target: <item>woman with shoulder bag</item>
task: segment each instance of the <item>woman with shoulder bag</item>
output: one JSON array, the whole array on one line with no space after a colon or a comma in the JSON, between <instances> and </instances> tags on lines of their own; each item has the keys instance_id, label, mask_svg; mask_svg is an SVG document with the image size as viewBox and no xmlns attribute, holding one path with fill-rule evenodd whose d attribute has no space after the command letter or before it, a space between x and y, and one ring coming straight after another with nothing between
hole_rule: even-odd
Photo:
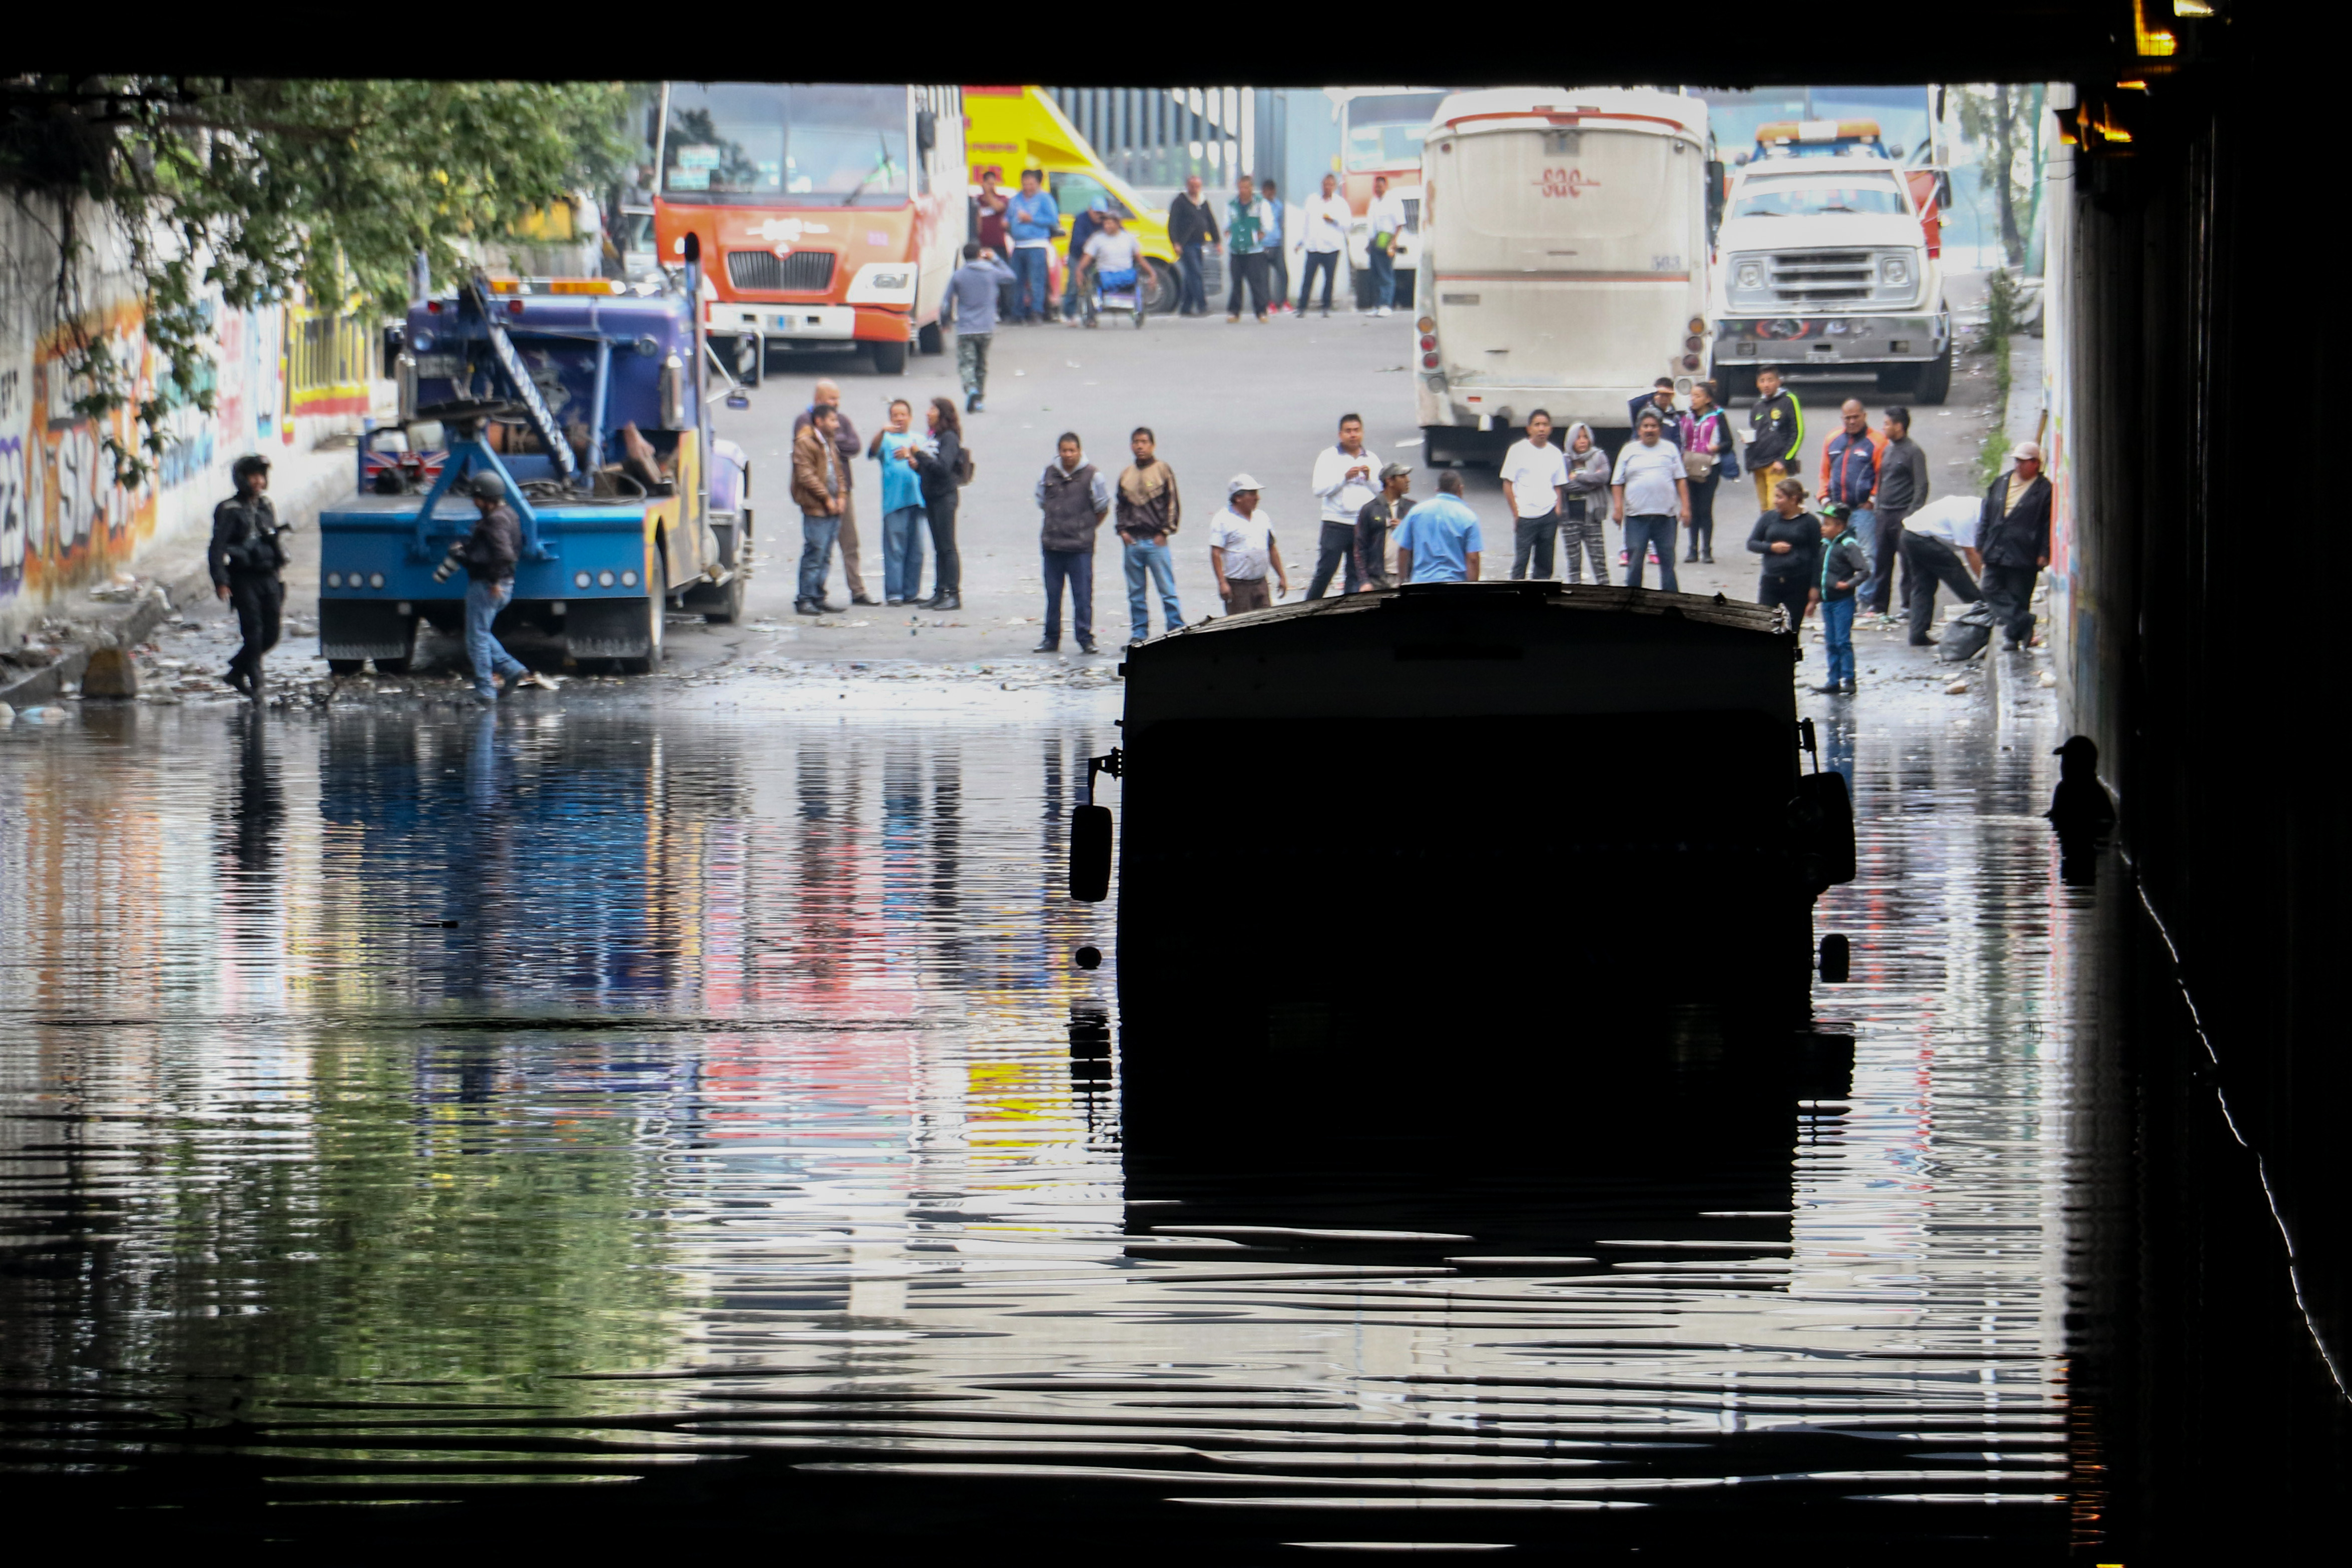
<instances>
[{"instance_id":1,"label":"woman with shoulder bag","mask_svg":"<svg viewBox=\"0 0 2352 1568\"><path fill-rule=\"evenodd\" d=\"M1791 478L1780 481L1773 490L1773 510L1761 513L1747 543L1748 550L1762 557L1758 602L1783 607L1792 629L1803 623L1809 606L1818 599L1818 568L1822 544L1820 517L1803 507L1807 491L1801 481Z\"/></svg>"},{"instance_id":2,"label":"woman with shoulder bag","mask_svg":"<svg viewBox=\"0 0 2352 1568\"><path fill-rule=\"evenodd\" d=\"M934 556L934 597L920 607L935 611L960 610L961 562L956 539L956 524L961 487L971 476L971 462L962 444L960 415L951 398L934 396L926 411L929 440L903 448L901 456L915 466L920 480Z\"/></svg>"},{"instance_id":3,"label":"woman with shoulder bag","mask_svg":"<svg viewBox=\"0 0 2352 1568\"><path fill-rule=\"evenodd\" d=\"M1686 562L1712 562L1713 504L1718 486L1725 477L1738 477L1737 444L1712 381L1698 381L1692 385L1690 410L1679 417L1681 442L1691 504L1691 523Z\"/></svg>"}]
</instances>

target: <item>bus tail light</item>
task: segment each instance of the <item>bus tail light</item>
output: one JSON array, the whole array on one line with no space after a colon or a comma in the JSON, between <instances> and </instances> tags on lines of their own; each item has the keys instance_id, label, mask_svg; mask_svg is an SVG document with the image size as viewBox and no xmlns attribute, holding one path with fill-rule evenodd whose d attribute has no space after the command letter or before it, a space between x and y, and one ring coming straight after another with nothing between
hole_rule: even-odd
<instances>
[{"instance_id":1,"label":"bus tail light","mask_svg":"<svg viewBox=\"0 0 2352 1568\"><path fill-rule=\"evenodd\" d=\"M1424 315L1415 322L1415 331L1423 334L1431 334L1434 332L1436 325L1433 318Z\"/></svg>"},{"instance_id":2,"label":"bus tail light","mask_svg":"<svg viewBox=\"0 0 2352 1568\"><path fill-rule=\"evenodd\" d=\"M1433 335L1424 332L1420 339L1420 348L1424 351L1434 350L1437 345Z\"/></svg>"},{"instance_id":3,"label":"bus tail light","mask_svg":"<svg viewBox=\"0 0 2352 1568\"><path fill-rule=\"evenodd\" d=\"M1701 362L1700 358L1696 354L1685 354L1681 361L1682 368L1687 371L1696 371L1700 368Z\"/></svg>"},{"instance_id":4,"label":"bus tail light","mask_svg":"<svg viewBox=\"0 0 2352 1568\"><path fill-rule=\"evenodd\" d=\"M1687 323L1687 331L1696 336L1703 336L1706 329L1705 319L1694 316Z\"/></svg>"},{"instance_id":5,"label":"bus tail light","mask_svg":"<svg viewBox=\"0 0 2352 1568\"><path fill-rule=\"evenodd\" d=\"M1424 352L1422 357L1422 367L1427 371L1436 371L1440 366L1441 361L1439 354L1433 352Z\"/></svg>"}]
</instances>

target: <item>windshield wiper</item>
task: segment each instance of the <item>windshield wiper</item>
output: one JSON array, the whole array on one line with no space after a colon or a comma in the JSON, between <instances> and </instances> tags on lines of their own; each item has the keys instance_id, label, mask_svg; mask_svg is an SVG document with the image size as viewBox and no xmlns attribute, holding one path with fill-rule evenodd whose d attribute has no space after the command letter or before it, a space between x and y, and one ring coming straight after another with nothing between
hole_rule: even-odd
<instances>
[{"instance_id":1,"label":"windshield wiper","mask_svg":"<svg viewBox=\"0 0 2352 1568\"><path fill-rule=\"evenodd\" d=\"M856 198L879 176L895 169L886 139L877 131L877 163L843 200L843 206L853 206Z\"/></svg>"}]
</instances>

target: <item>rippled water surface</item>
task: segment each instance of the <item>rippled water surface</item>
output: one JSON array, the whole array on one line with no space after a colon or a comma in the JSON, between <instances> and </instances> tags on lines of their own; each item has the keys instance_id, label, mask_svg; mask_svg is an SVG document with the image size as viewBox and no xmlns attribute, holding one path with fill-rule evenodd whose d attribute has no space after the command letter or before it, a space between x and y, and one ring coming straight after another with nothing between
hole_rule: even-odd
<instances>
[{"instance_id":1,"label":"rippled water surface","mask_svg":"<svg viewBox=\"0 0 2352 1568\"><path fill-rule=\"evenodd\" d=\"M1274 1552L1286 1543L1567 1543L1605 1554L1687 1538L1905 1543L1913 1552L2057 1554L2099 1506L2096 1472L2069 1454L2070 1227L2100 1200L2069 1176L2082 896L2060 892L2046 827L2047 721L1954 704L1832 731L1864 818L1864 874L1823 901L1821 925L1856 936L1855 984L1818 993L1819 1031L1853 1038L1853 1069L1772 1092L1719 1092L1697 1058L1675 1094L1615 1106L1608 1142L1438 1169L1256 1172L1221 1155L1129 1170L1122 1154L1113 915L1060 897L1062 823L1087 755L1111 744L1115 695L997 720L578 712L455 718L93 711L0 733L0 1466L11 1493L344 1546L433 1522L887 1537ZM1598 933L1562 957L1568 983L1710 960L1704 910L1678 933ZM1301 871L1340 849L1325 824L1270 824L1267 846ZM1474 799L1487 832L1525 831L1524 796ZM1215 932L1168 931L1214 978ZM1089 940L1111 955L1093 974L1068 960Z\"/></svg>"}]
</instances>

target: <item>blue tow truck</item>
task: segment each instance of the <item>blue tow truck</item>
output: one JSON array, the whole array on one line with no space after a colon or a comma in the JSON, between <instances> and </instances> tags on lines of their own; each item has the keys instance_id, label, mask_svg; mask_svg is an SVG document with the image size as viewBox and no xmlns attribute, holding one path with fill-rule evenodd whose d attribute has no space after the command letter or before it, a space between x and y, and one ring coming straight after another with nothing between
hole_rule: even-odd
<instances>
[{"instance_id":1,"label":"blue tow truck","mask_svg":"<svg viewBox=\"0 0 2352 1568\"><path fill-rule=\"evenodd\" d=\"M405 674L415 657L420 622L462 635L464 578L436 583L432 571L478 515L457 482L484 470L502 478L523 535L514 595L499 627L530 626L561 639L571 659L647 673L662 660L666 612L674 607L725 622L740 615L752 535L748 469L715 457L696 308L698 268L692 258L679 273L636 286L608 279L467 278L453 293L413 302L398 367L402 417L362 434L358 494L320 515L320 652L337 674L355 674L371 659L382 674Z\"/></svg>"}]
</instances>

